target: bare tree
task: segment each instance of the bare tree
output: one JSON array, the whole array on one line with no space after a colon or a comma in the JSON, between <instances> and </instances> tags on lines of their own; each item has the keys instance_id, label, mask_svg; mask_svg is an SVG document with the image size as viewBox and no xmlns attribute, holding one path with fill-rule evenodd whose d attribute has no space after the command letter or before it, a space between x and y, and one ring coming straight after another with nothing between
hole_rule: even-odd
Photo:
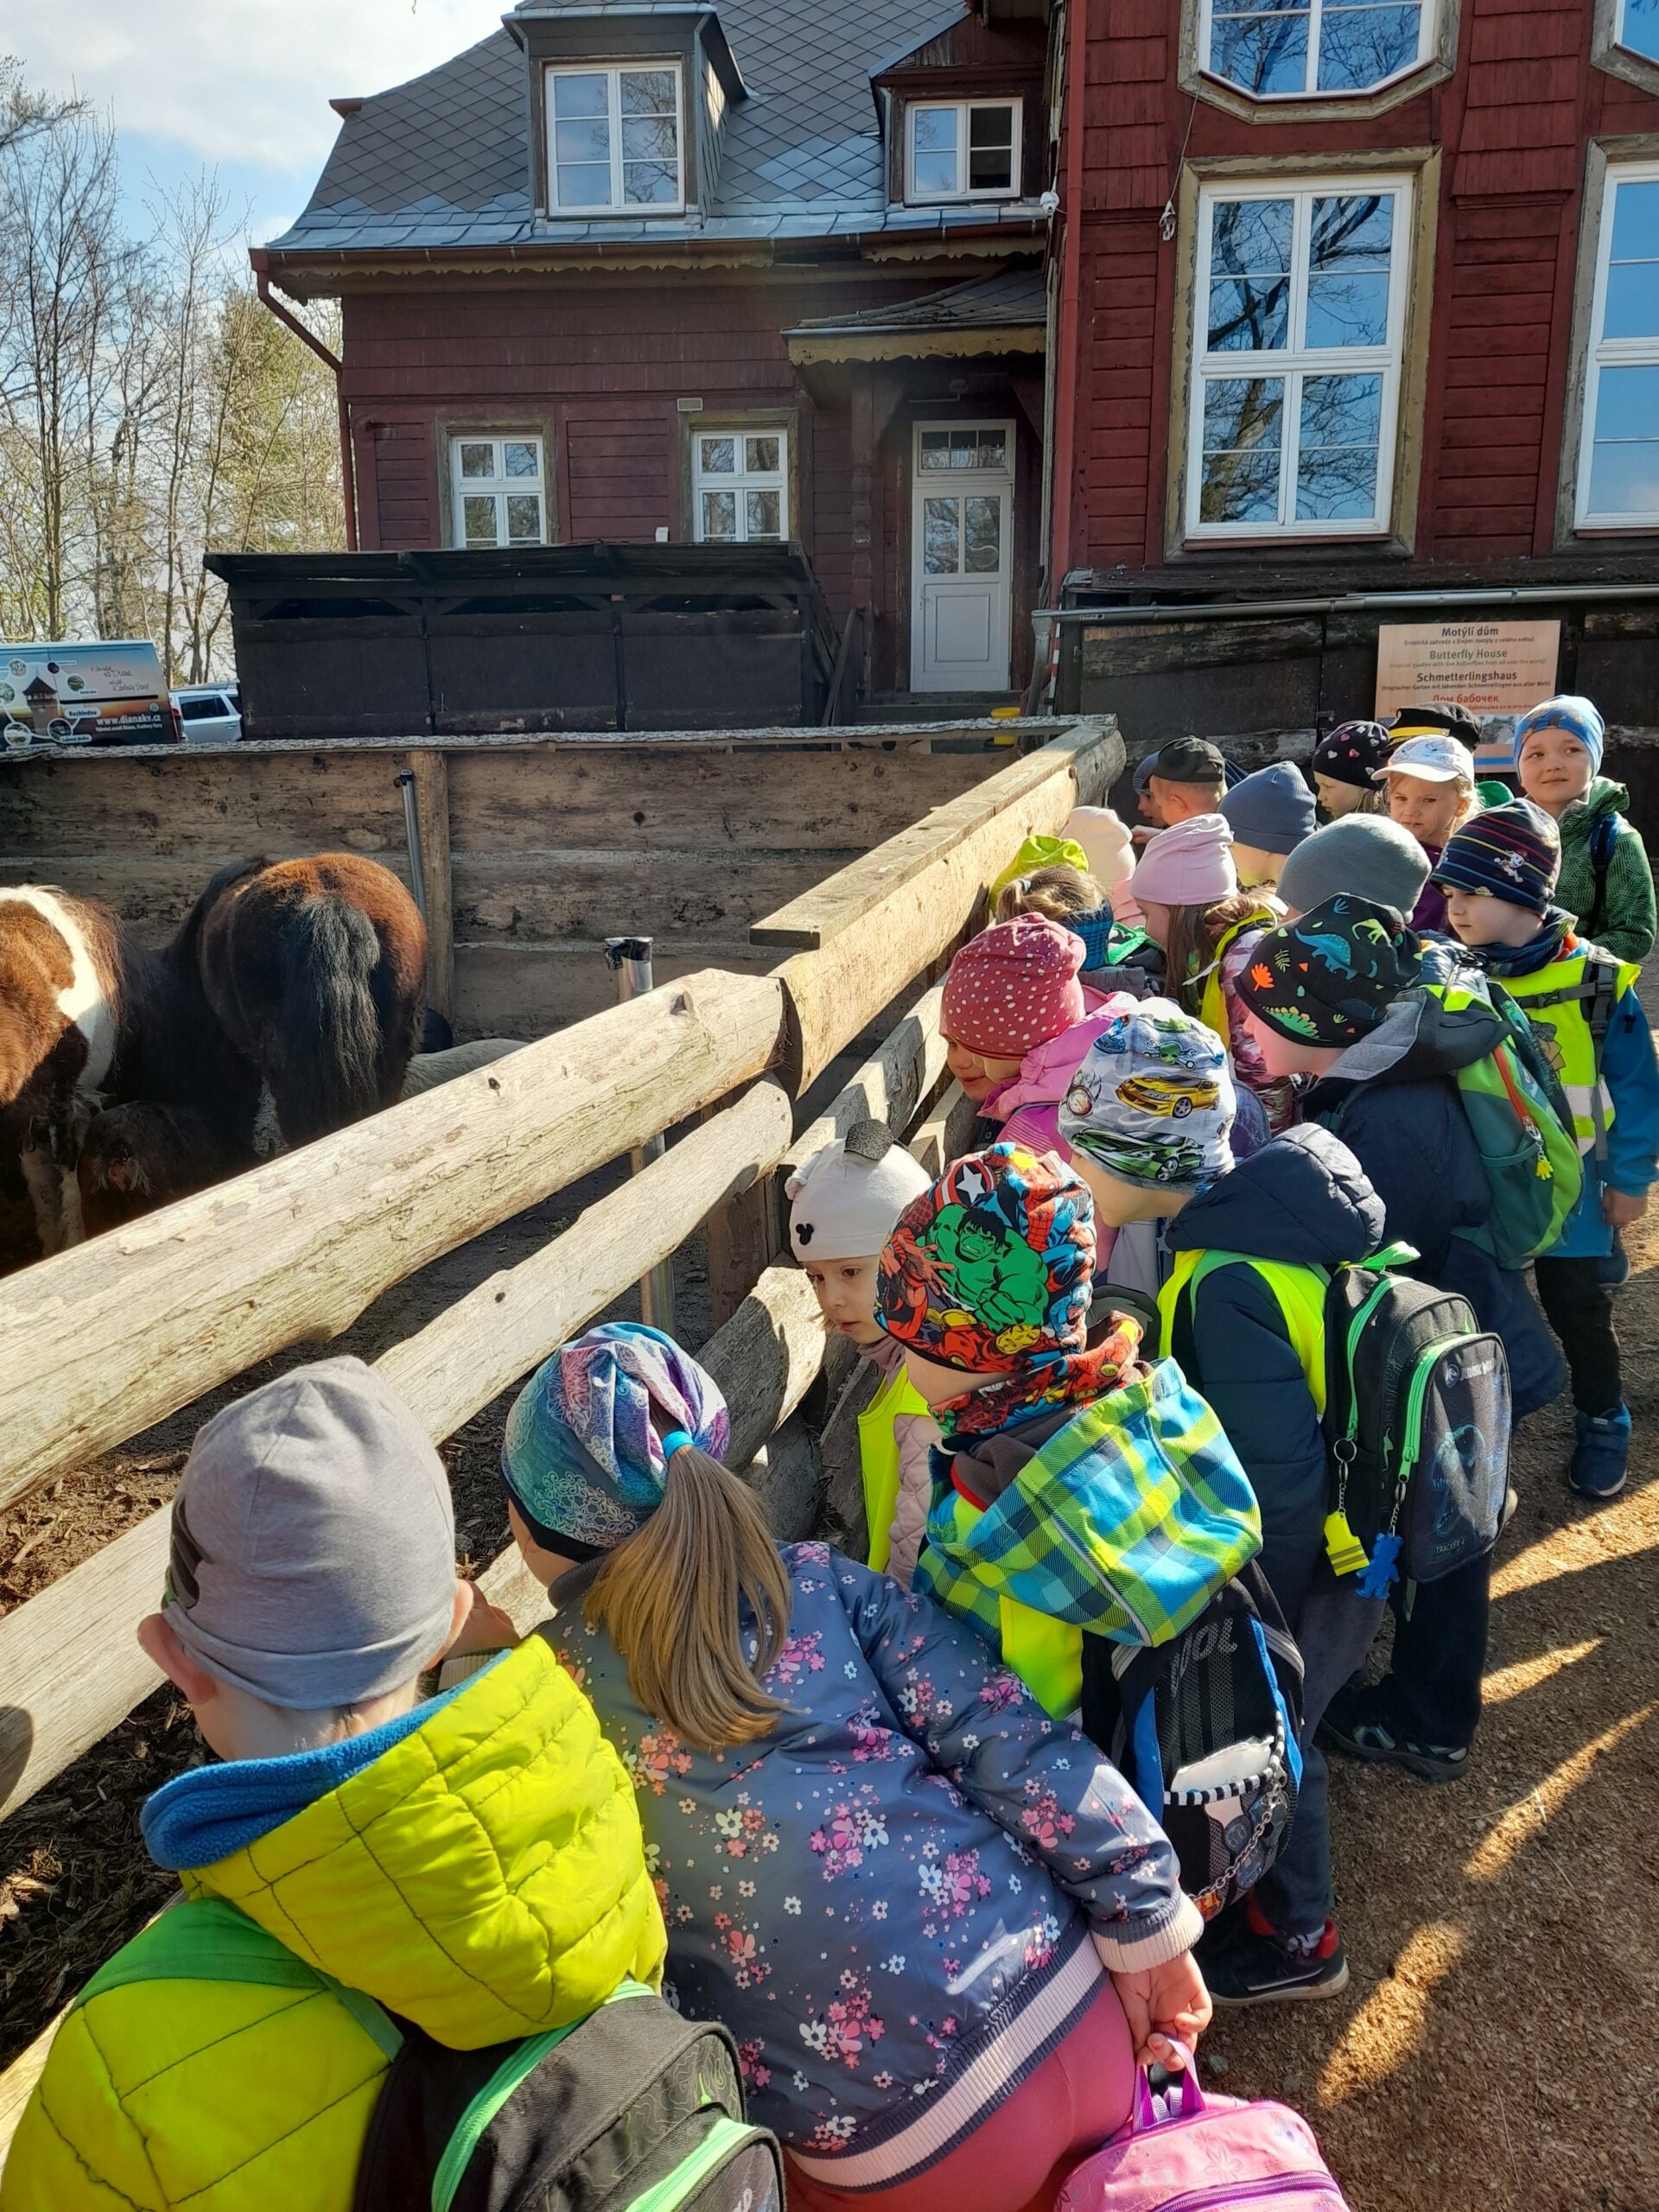
<instances>
[{"instance_id":1,"label":"bare tree","mask_svg":"<svg viewBox=\"0 0 1659 2212\"><path fill-rule=\"evenodd\" d=\"M79 103L51 103L28 92L15 66L0 62L0 636L150 635L174 680L198 681L225 671L224 594L201 567L207 549L291 550L342 543L343 520L333 387L324 365L262 308L240 276L242 229L213 175L156 201L151 236L135 241L121 226L112 131Z\"/></svg>"}]
</instances>

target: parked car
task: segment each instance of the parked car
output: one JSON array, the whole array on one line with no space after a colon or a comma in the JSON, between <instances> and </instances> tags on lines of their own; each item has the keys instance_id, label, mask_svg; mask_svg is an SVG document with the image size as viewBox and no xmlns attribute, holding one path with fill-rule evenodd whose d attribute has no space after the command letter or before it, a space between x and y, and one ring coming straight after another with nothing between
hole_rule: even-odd
<instances>
[{"instance_id":1,"label":"parked car","mask_svg":"<svg viewBox=\"0 0 1659 2212\"><path fill-rule=\"evenodd\" d=\"M182 741L181 716L168 695L156 650L148 640L0 644L0 733L11 750L34 744L149 745Z\"/></svg>"},{"instance_id":2,"label":"parked car","mask_svg":"<svg viewBox=\"0 0 1659 2212\"><path fill-rule=\"evenodd\" d=\"M172 693L173 700L181 719L186 743L238 742L242 734L240 689L233 684L183 687Z\"/></svg>"}]
</instances>

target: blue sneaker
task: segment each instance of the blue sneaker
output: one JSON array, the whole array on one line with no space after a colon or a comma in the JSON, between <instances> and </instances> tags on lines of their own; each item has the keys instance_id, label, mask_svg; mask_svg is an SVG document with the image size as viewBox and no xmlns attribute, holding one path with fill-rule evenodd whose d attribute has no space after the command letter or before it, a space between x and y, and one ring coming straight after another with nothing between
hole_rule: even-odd
<instances>
[{"instance_id":1,"label":"blue sneaker","mask_svg":"<svg viewBox=\"0 0 1659 2212\"><path fill-rule=\"evenodd\" d=\"M1614 1229L1611 1251L1598 1262L1598 1280L1603 1285L1611 1288L1622 1287L1629 1281L1631 1272L1631 1262L1624 1243L1622 1230Z\"/></svg>"},{"instance_id":2,"label":"blue sneaker","mask_svg":"<svg viewBox=\"0 0 1659 2212\"><path fill-rule=\"evenodd\" d=\"M1567 1477L1571 1488L1580 1495L1600 1502L1617 1497L1625 1485L1631 1421L1628 1408L1621 1403L1605 1414L1592 1416L1580 1411L1575 1414L1577 1441Z\"/></svg>"}]
</instances>

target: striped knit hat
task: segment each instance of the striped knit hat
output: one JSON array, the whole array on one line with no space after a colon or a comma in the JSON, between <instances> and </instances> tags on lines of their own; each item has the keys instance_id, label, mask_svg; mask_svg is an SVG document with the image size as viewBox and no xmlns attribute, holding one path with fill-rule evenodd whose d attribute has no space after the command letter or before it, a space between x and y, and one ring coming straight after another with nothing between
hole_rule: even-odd
<instances>
[{"instance_id":1,"label":"striped knit hat","mask_svg":"<svg viewBox=\"0 0 1659 2212\"><path fill-rule=\"evenodd\" d=\"M1449 839L1433 873L1432 880L1442 887L1488 895L1541 915L1549 911L1560 864L1560 842L1555 823L1530 800L1522 798L1478 813Z\"/></svg>"}]
</instances>

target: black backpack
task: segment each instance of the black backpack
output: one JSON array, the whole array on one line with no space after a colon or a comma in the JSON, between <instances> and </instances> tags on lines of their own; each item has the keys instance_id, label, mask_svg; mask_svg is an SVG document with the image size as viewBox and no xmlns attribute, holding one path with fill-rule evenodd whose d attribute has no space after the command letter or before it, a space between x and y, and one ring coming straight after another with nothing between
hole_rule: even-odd
<instances>
[{"instance_id":1,"label":"black backpack","mask_svg":"<svg viewBox=\"0 0 1659 2212\"><path fill-rule=\"evenodd\" d=\"M1397 1246L1332 1274L1325 1306L1326 1402L1325 1427L1331 1463L1332 1504L1325 1527L1327 1554L1338 1575L1358 1573L1360 1594L1381 1599L1396 1579L1430 1584L1484 1554L1496 1542L1507 1487L1511 1419L1510 1381L1504 1349L1497 1336L1480 1330L1467 1300L1391 1271L1416 1255Z\"/></svg>"},{"instance_id":2,"label":"black backpack","mask_svg":"<svg viewBox=\"0 0 1659 2212\"><path fill-rule=\"evenodd\" d=\"M1081 1716L1085 1734L1109 1755L1167 1835L1178 1856L1182 1885L1208 1919L1253 1887L1271 1867L1290 1829L1301 1777L1302 1660L1264 1574L1254 1560L1221 1588L1198 1619L1173 1640L1153 1647L1125 1645L1101 1635L1084 1635Z\"/></svg>"},{"instance_id":3,"label":"black backpack","mask_svg":"<svg viewBox=\"0 0 1659 2212\"><path fill-rule=\"evenodd\" d=\"M644 1986L626 1981L608 2001L572 2027L473 2052L451 2051L408 2024L376 2106L358 2175L353 2212L783 2212L781 2156L772 2137L745 2122L735 2046L722 2025L685 2020Z\"/></svg>"}]
</instances>

